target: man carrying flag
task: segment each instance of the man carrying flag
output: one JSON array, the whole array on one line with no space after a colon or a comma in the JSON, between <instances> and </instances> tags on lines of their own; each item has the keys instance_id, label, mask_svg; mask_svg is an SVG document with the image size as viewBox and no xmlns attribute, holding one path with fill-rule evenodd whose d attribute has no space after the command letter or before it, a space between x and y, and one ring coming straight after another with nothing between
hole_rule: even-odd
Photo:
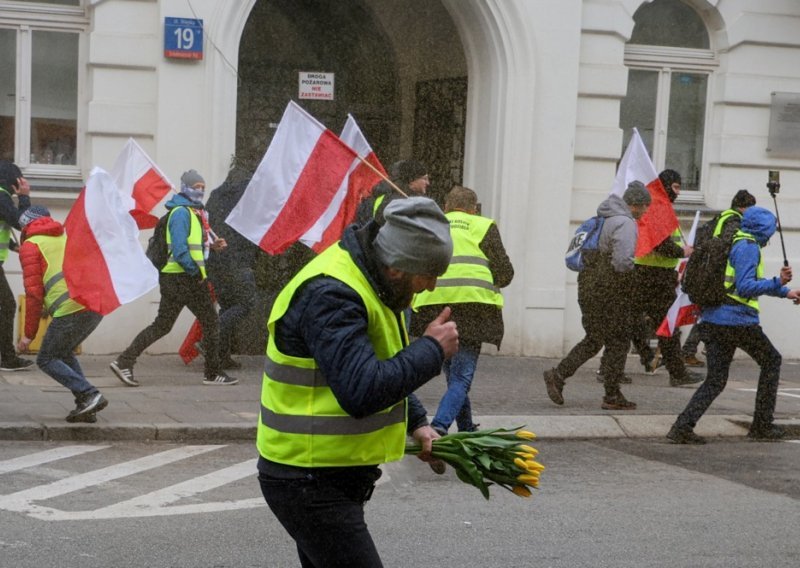
<instances>
[{"instance_id":1,"label":"man carrying flag","mask_svg":"<svg viewBox=\"0 0 800 568\"><path fill-rule=\"evenodd\" d=\"M183 308L187 307L200 321L203 327L205 358L205 385L235 385L239 380L229 376L222 370L219 355L219 333L217 316L208 288L205 264L209 227L202 215L205 180L194 170L189 170L181 176L181 192L166 204L169 217L166 234L169 257L159 276L161 300L156 318L152 324L139 333L130 345L110 366L115 375L128 386L140 386L134 377L133 368L137 358L147 348L171 330ZM226 246L224 239L216 239L210 246L220 249Z\"/></svg>"},{"instance_id":2,"label":"man carrying flag","mask_svg":"<svg viewBox=\"0 0 800 568\"><path fill-rule=\"evenodd\" d=\"M678 283L678 273L676 269L681 258L688 257L694 248L684 243L682 234L679 227L644 256L637 256L634 283L635 318L634 325L634 344L647 370L653 372L659 363L649 345L650 325L645 322L646 317L655 325L659 325L665 317L676 298L676 287ZM665 365L670 375L670 386L679 386L699 383L703 380L699 375L687 370L681 353L679 336L676 334L669 337L659 336L658 343ZM658 177L671 203L678 197L681 187L681 176L674 170L668 169L661 172Z\"/></svg>"}]
</instances>

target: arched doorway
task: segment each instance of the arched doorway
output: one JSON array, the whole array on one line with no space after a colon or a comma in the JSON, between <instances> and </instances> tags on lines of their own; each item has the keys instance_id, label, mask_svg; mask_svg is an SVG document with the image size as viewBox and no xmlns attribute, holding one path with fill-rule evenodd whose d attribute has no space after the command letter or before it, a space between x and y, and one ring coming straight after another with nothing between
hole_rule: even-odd
<instances>
[{"instance_id":1,"label":"arched doorway","mask_svg":"<svg viewBox=\"0 0 800 568\"><path fill-rule=\"evenodd\" d=\"M432 182L429 195L441 203L453 184L462 184L467 100L467 65L461 40L449 13L439 1L413 0L401 3L384 0L258 0L254 4L243 27L239 49L235 156L238 164L252 171L264 155L288 101L293 99L335 133L340 131L349 113L353 115L386 168L396 160L413 157L427 163ZM263 352L266 312L277 286L308 256L295 250L282 258L262 256L257 270L263 293L254 312L239 333L239 352L251 353ZM298 100L298 73L311 72L334 73L334 100Z\"/></svg>"}]
</instances>

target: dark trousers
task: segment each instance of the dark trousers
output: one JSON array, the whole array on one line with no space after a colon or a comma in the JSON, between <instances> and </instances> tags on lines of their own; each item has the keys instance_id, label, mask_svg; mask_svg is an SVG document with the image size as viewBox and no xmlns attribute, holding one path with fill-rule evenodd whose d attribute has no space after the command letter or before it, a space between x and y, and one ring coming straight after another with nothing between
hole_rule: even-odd
<instances>
[{"instance_id":1,"label":"dark trousers","mask_svg":"<svg viewBox=\"0 0 800 568\"><path fill-rule=\"evenodd\" d=\"M16 313L16 304L14 295L9 285L1 261L0 264L0 360L5 361L13 361L17 356L14 346L13 338L14 320Z\"/></svg>"},{"instance_id":2,"label":"dark trousers","mask_svg":"<svg viewBox=\"0 0 800 568\"><path fill-rule=\"evenodd\" d=\"M676 297L677 272L673 269L642 266L637 266L635 270L635 313L633 345L644 361L652 360L653 354L649 346L649 340L654 330L660 326ZM686 375L686 369L681 350L680 335L676 333L667 338L659 336L658 343L665 366L671 377L679 378Z\"/></svg>"},{"instance_id":3,"label":"dark trousers","mask_svg":"<svg viewBox=\"0 0 800 568\"><path fill-rule=\"evenodd\" d=\"M221 360L227 360L232 352L236 328L240 322L245 319L253 308L255 303L256 292L254 275L251 269L229 271L219 271L208 277L213 285L220 309L219 314L219 334L220 344L219 351Z\"/></svg>"},{"instance_id":4,"label":"dark trousers","mask_svg":"<svg viewBox=\"0 0 800 568\"><path fill-rule=\"evenodd\" d=\"M98 392L96 388L87 380L77 359L74 352L78 345L86 339L95 330L102 320L101 314L88 310L53 318L43 338L39 352L36 359L37 364L44 372L71 391L74 395Z\"/></svg>"},{"instance_id":5,"label":"dark trousers","mask_svg":"<svg viewBox=\"0 0 800 568\"><path fill-rule=\"evenodd\" d=\"M579 277L578 300L582 315L582 325L586 334L582 340L575 345L557 367L559 374L565 378L572 376L584 363L596 355L605 346L601 360L600 367L603 372L606 396L615 396L619 391L619 382L623 375L631 333L631 317L626 298L613 286L600 286L588 279L584 281L582 272Z\"/></svg>"},{"instance_id":6,"label":"dark trousers","mask_svg":"<svg viewBox=\"0 0 800 568\"><path fill-rule=\"evenodd\" d=\"M268 505L279 521L295 541L302 568L379 568L383 566L364 519L364 504L370 497L380 471L375 467L375 474L368 472L352 472L349 467L337 474L319 475L312 472L302 479L280 479L261 472L259 478L262 493Z\"/></svg>"},{"instance_id":7,"label":"dark trousers","mask_svg":"<svg viewBox=\"0 0 800 568\"><path fill-rule=\"evenodd\" d=\"M209 377L214 376L220 371L219 348L219 332L217 315L213 305L207 283L198 281L184 273L176 274L161 273L159 278L161 298L156 318L151 325L140 332L129 346L118 358L118 362L124 367L132 367L139 355L152 344L170 332L183 308L187 307L201 323L203 330L203 345L205 352L205 375Z\"/></svg>"},{"instance_id":8,"label":"dark trousers","mask_svg":"<svg viewBox=\"0 0 800 568\"><path fill-rule=\"evenodd\" d=\"M718 395L725 389L730 367L736 348L740 348L761 367L755 401L755 408L751 429L757 430L769 428L773 423L782 357L764 333L760 325L748 326L722 326L703 322L700 326L700 338L706 345L708 373L705 380L692 397L684 411L678 417L675 424L680 428L693 428Z\"/></svg>"}]
</instances>

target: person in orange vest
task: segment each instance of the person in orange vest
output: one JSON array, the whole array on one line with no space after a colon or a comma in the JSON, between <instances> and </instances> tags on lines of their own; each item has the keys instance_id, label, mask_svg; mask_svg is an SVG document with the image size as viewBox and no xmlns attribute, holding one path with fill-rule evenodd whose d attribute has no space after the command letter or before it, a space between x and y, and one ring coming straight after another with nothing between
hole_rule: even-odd
<instances>
[{"instance_id":1,"label":"person in orange vest","mask_svg":"<svg viewBox=\"0 0 800 568\"><path fill-rule=\"evenodd\" d=\"M76 348L96 329L102 319L102 315L86 308L71 298L62 270L66 239L63 225L51 218L49 210L41 206L30 206L19 218L22 242L19 252L25 290L25 316L24 335L19 341L17 347L20 352L26 352L37 334L42 317L46 313L53 318L44 336L35 362L40 369L73 393L76 405L66 418L66 422L96 422L96 413L108 406L108 401L86 378L74 353Z\"/></svg>"}]
</instances>

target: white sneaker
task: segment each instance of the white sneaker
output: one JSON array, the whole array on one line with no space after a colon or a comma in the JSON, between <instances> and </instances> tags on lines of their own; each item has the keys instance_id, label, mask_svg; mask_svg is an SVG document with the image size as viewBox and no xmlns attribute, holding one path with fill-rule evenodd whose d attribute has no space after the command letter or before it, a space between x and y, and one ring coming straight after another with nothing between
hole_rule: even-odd
<instances>
[{"instance_id":1,"label":"white sneaker","mask_svg":"<svg viewBox=\"0 0 800 568\"><path fill-rule=\"evenodd\" d=\"M136 387L140 386L140 384L134 377L132 367L122 367L117 361L113 361L110 365L112 372L125 384L129 386Z\"/></svg>"}]
</instances>

